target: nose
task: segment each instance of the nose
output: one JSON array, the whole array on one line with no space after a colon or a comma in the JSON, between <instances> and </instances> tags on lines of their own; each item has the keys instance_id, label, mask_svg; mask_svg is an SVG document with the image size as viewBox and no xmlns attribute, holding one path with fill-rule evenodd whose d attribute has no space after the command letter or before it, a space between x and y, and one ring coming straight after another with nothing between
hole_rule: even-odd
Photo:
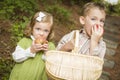
<instances>
[{"instance_id":1,"label":"nose","mask_svg":"<svg viewBox=\"0 0 120 80\"><path fill-rule=\"evenodd\" d=\"M97 25L102 27L103 25L104 24L99 21L96 22Z\"/></svg>"},{"instance_id":2,"label":"nose","mask_svg":"<svg viewBox=\"0 0 120 80\"><path fill-rule=\"evenodd\" d=\"M42 31L41 30L39 34L42 35L45 33Z\"/></svg>"},{"instance_id":3,"label":"nose","mask_svg":"<svg viewBox=\"0 0 120 80\"><path fill-rule=\"evenodd\" d=\"M101 25L100 21L97 21L96 24Z\"/></svg>"}]
</instances>

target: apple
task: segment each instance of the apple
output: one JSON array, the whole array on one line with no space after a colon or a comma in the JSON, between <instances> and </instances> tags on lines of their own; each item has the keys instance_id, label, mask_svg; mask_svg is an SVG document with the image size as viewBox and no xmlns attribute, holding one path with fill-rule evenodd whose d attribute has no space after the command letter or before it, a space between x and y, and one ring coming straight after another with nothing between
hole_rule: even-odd
<instances>
[{"instance_id":1,"label":"apple","mask_svg":"<svg viewBox=\"0 0 120 80\"><path fill-rule=\"evenodd\" d=\"M38 44L43 44L41 45L46 44L49 42L47 40L41 37L39 37L35 39L35 43Z\"/></svg>"},{"instance_id":2,"label":"apple","mask_svg":"<svg viewBox=\"0 0 120 80\"><path fill-rule=\"evenodd\" d=\"M96 26L97 30L99 26L98 27L98 23Z\"/></svg>"}]
</instances>

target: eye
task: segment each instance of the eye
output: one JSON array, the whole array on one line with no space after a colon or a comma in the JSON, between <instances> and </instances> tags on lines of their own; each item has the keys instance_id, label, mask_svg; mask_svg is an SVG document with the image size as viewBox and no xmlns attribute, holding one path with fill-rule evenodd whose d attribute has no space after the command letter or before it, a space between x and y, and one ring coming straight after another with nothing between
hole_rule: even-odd
<instances>
[{"instance_id":1,"label":"eye","mask_svg":"<svg viewBox=\"0 0 120 80\"><path fill-rule=\"evenodd\" d=\"M91 18L92 21L93 19L93 21L97 19L93 18Z\"/></svg>"},{"instance_id":2,"label":"eye","mask_svg":"<svg viewBox=\"0 0 120 80\"><path fill-rule=\"evenodd\" d=\"M105 20L100 20L100 22L105 23Z\"/></svg>"},{"instance_id":3,"label":"eye","mask_svg":"<svg viewBox=\"0 0 120 80\"><path fill-rule=\"evenodd\" d=\"M36 28L36 30L40 30L40 28Z\"/></svg>"},{"instance_id":4,"label":"eye","mask_svg":"<svg viewBox=\"0 0 120 80\"><path fill-rule=\"evenodd\" d=\"M47 30L43 30L47 33L51 32L48 30Z\"/></svg>"}]
</instances>

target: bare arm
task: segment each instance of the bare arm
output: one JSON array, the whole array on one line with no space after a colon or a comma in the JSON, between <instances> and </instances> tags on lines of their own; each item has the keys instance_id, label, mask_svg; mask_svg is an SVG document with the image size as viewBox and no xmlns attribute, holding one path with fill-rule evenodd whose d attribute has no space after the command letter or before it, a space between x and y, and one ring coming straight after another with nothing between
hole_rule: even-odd
<instances>
[{"instance_id":1,"label":"bare arm","mask_svg":"<svg viewBox=\"0 0 120 80\"><path fill-rule=\"evenodd\" d=\"M71 32L68 34L64 36L63 37L59 42L56 49L58 50L65 51L71 51L73 49L74 45L74 41L72 40L74 32L73 30L72 32Z\"/></svg>"}]
</instances>

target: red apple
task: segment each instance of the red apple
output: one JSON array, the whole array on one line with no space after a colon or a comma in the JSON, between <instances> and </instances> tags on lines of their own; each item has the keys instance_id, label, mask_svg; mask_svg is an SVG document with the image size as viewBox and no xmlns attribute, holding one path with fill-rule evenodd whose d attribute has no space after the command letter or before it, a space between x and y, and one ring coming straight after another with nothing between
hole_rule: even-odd
<instances>
[{"instance_id":1,"label":"red apple","mask_svg":"<svg viewBox=\"0 0 120 80\"><path fill-rule=\"evenodd\" d=\"M99 26L98 25L97 23L96 26L97 30Z\"/></svg>"}]
</instances>

